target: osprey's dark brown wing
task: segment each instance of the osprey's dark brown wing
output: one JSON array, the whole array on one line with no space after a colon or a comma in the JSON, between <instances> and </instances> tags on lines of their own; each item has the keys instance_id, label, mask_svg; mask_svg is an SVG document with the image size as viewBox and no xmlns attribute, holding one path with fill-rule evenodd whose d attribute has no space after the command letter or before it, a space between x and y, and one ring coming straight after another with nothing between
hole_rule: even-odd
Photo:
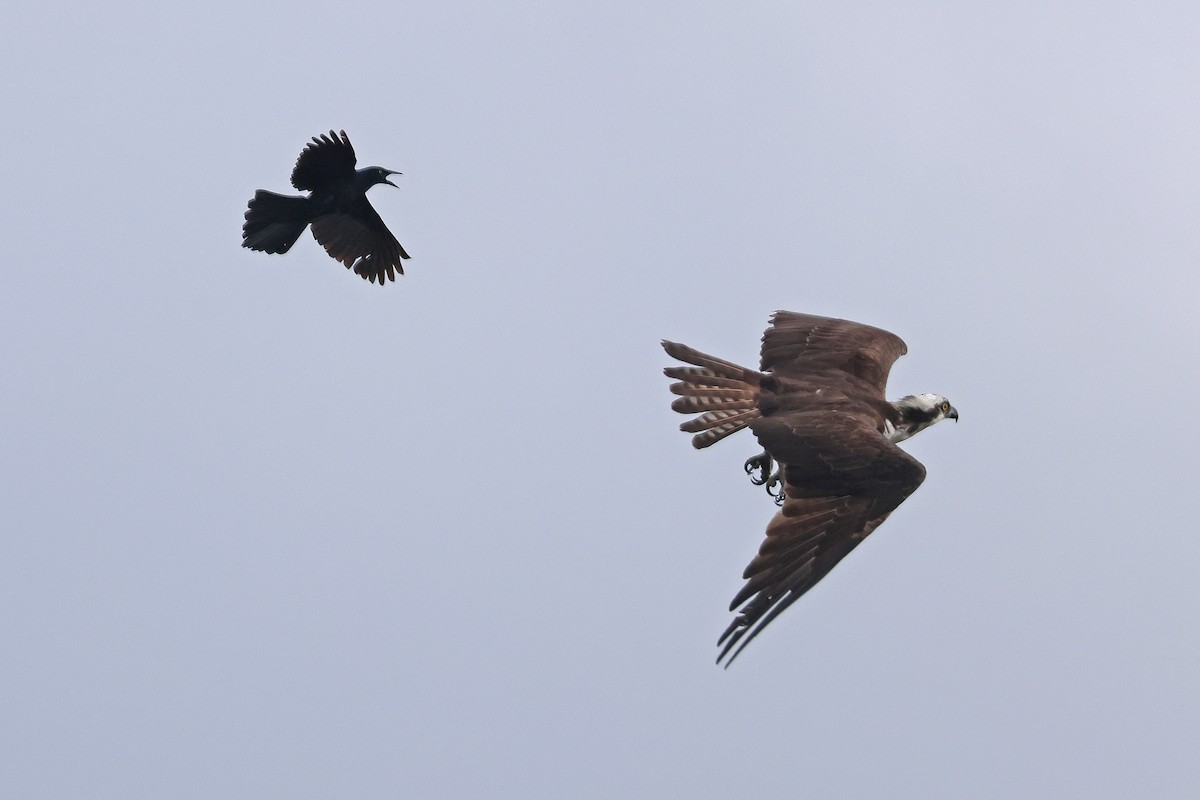
<instances>
[{"instance_id":1,"label":"osprey's dark brown wing","mask_svg":"<svg viewBox=\"0 0 1200 800\"><path fill-rule=\"evenodd\" d=\"M747 583L731 602L730 609L739 613L717 642L723 646L717 661L729 664L771 621L817 583L920 485L926 475L923 465L879 434L872 415L833 411L817 411L756 419L751 425L763 446L784 465L786 501L769 524L759 552L742 574Z\"/></svg>"},{"instance_id":2,"label":"osprey's dark brown wing","mask_svg":"<svg viewBox=\"0 0 1200 800\"><path fill-rule=\"evenodd\" d=\"M761 351L761 370L786 378L807 379L820 373L841 372L863 381L878 394L870 403L883 402L888 374L895 361L908 351L902 339L887 331L852 321L777 310L763 336Z\"/></svg>"},{"instance_id":3,"label":"osprey's dark brown wing","mask_svg":"<svg viewBox=\"0 0 1200 800\"><path fill-rule=\"evenodd\" d=\"M353 181L356 163L355 152L344 130L337 134L331 130L328 135L323 134L319 137L314 137L299 156L291 177L291 182L296 189L303 191L332 191L334 187Z\"/></svg>"},{"instance_id":4,"label":"osprey's dark brown wing","mask_svg":"<svg viewBox=\"0 0 1200 800\"><path fill-rule=\"evenodd\" d=\"M907 349L902 339L886 331L850 321L778 310L762 338L761 374L677 343L662 342L669 355L694 366L665 368L665 375L679 380L670 390L681 397L671 407L680 413L701 415L680 426L682 430L698 434L692 440L696 448L706 447L733 433L759 417L822 410L869 414L881 430L889 410L884 395L889 368ZM783 461L765 441L761 443L774 459Z\"/></svg>"},{"instance_id":5,"label":"osprey's dark brown wing","mask_svg":"<svg viewBox=\"0 0 1200 800\"><path fill-rule=\"evenodd\" d=\"M330 255L364 278L383 285L385 277L394 281L396 273L403 274L402 260L410 257L389 230L364 195L355 201L353 206L344 213L325 213L313 221L311 227L314 236Z\"/></svg>"}]
</instances>

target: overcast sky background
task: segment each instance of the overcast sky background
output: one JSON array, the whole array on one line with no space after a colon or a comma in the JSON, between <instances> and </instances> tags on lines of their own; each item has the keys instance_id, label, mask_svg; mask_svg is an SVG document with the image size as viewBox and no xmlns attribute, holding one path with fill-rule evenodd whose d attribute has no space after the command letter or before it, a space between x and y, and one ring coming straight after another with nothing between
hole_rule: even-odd
<instances>
[{"instance_id":1,"label":"overcast sky background","mask_svg":"<svg viewBox=\"0 0 1200 800\"><path fill-rule=\"evenodd\" d=\"M434 2L128 4L96 6L20 2L6 12L0 76L7 131L0 197L7 264L0 300L0 796L16 798L643 797L1001 798L1194 797L1200 794L1200 537L1196 520L1200 319L1200 5L1179 3L482 3ZM928 480L882 528L723 671L715 641L774 506L741 472L757 444L746 434L696 453L670 407L661 337L752 365L770 312L780 308L846 317L890 329L908 341L889 393L945 393L962 415L904 445L928 467ZM398 284L371 286L326 256L307 233L286 257L239 248L244 206L257 187L283 191L300 148L330 127L348 131L361 163L405 172L370 199L413 257Z\"/></svg>"}]
</instances>

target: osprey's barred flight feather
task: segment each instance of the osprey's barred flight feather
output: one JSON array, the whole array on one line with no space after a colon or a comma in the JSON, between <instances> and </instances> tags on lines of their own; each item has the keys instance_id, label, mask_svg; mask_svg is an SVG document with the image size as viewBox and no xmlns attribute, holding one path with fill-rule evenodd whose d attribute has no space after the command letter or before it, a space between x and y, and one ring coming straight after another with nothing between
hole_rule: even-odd
<instances>
[{"instance_id":1,"label":"osprey's barred flight feather","mask_svg":"<svg viewBox=\"0 0 1200 800\"><path fill-rule=\"evenodd\" d=\"M765 452L746 461L745 469L755 484L765 485L781 508L767 526L765 541L742 575L747 582L729 605L738 614L717 642L726 667L777 616L817 583L916 489L926 476L923 465L895 445L943 419L958 419L958 413L942 395L909 395L892 404L884 398L889 368L907 349L902 339L886 331L850 321L782 311L774 313L762 341L760 372L748 369L673 342L662 342L667 354L692 366L667 367L663 373L679 382L671 384L676 412L699 415L679 426L694 435L693 446L701 449L749 426Z\"/></svg>"}]
</instances>

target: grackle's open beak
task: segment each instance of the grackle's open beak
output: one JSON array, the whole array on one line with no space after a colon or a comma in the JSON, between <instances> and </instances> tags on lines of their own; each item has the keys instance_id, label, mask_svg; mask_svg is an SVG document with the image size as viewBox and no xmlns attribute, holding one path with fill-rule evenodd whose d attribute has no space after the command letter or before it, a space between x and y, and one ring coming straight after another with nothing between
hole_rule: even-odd
<instances>
[{"instance_id":1,"label":"grackle's open beak","mask_svg":"<svg viewBox=\"0 0 1200 800\"><path fill-rule=\"evenodd\" d=\"M384 171L387 176L394 175L402 175L402 173L398 171L394 171L385 169ZM385 177L383 182L396 188L396 184L393 183Z\"/></svg>"}]
</instances>

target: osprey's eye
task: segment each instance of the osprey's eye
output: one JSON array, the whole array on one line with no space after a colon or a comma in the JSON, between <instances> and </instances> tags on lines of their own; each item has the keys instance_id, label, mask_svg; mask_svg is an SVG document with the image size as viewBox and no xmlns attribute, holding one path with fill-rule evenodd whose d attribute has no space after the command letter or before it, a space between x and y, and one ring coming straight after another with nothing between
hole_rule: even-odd
<instances>
[{"instance_id":1,"label":"osprey's eye","mask_svg":"<svg viewBox=\"0 0 1200 800\"><path fill-rule=\"evenodd\" d=\"M942 413L946 413L950 410L950 405L948 401L943 401L940 406Z\"/></svg>"}]
</instances>

